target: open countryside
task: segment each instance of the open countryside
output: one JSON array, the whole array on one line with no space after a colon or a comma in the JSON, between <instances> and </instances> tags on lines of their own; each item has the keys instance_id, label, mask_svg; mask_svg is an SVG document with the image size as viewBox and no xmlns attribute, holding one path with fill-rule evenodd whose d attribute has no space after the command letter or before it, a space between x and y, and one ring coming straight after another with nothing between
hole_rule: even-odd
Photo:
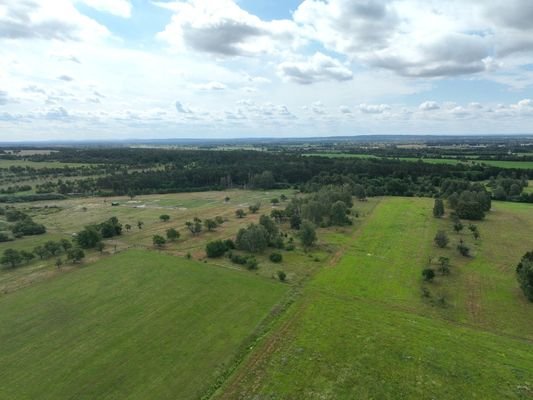
<instances>
[{"instance_id":1,"label":"open countryside","mask_svg":"<svg viewBox=\"0 0 533 400\"><path fill-rule=\"evenodd\" d=\"M0 400L533 400L533 0L439 1L395 0L0 0Z\"/></svg>"}]
</instances>

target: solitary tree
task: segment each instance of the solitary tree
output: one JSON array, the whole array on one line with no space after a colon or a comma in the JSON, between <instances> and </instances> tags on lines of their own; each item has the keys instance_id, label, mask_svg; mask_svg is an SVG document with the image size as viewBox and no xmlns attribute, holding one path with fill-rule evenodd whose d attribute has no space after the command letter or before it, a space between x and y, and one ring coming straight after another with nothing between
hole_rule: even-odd
<instances>
[{"instance_id":1,"label":"solitary tree","mask_svg":"<svg viewBox=\"0 0 533 400\"><path fill-rule=\"evenodd\" d=\"M209 231L212 231L216 229L218 227L218 223L213 219L206 219L204 220L204 224L205 228Z\"/></svg>"},{"instance_id":2,"label":"solitary tree","mask_svg":"<svg viewBox=\"0 0 533 400\"><path fill-rule=\"evenodd\" d=\"M160 235L154 235L153 238L153 245L159 248L163 247L166 243L166 242L165 238Z\"/></svg>"},{"instance_id":3,"label":"solitary tree","mask_svg":"<svg viewBox=\"0 0 533 400\"><path fill-rule=\"evenodd\" d=\"M465 243L462 238L457 246L457 249L462 256L467 257L470 255L470 249Z\"/></svg>"},{"instance_id":4,"label":"solitary tree","mask_svg":"<svg viewBox=\"0 0 533 400\"><path fill-rule=\"evenodd\" d=\"M454 222L454 226L453 226L456 233L457 233L461 232L464 228L464 226L459 219Z\"/></svg>"},{"instance_id":5,"label":"solitary tree","mask_svg":"<svg viewBox=\"0 0 533 400\"><path fill-rule=\"evenodd\" d=\"M450 273L450 260L448 257L444 257L442 256L440 257L439 258L439 272L443 275L449 275Z\"/></svg>"},{"instance_id":6,"label":"solitary tree","mask_svg":"<svg viewBox=\"0 0 533 400\"><path fill-rule=\"evenodd\" d=\"M235 212L235 213L238 219L239 218L244 218L245 214L246 215L245 211L241 209L237 209Z\"/></svg>"},{"instance_id":7,"label":"solitary tree","mask_svg":"<svg viewBox=\"0 0 533 400\"><path fill-rule=\"evenodd\" d=\"M198 235L201 233L202 229L202 220L196 217L195 217L193 221L187 221L185 225L194 236Z\"/></svg>"},{"instance_id":8,"label":"solitary tree","mask_svg":"<svg viewBox=\"0 0 533 400\"><path fill-rule=\"evenodd\" d=\"M173 242L179 239L180 235L180 234L176 229L172 228L171 228L166 231L166 233L167 239L172 242Z\"/></svg>"},{"instance_id":9,"label":"solitary tree","mask_svg":"<svg viewBox=\"0 0 533 400\"><path fill-rule=\"evenodd\" d=\"M524 294L528 299L529 301L533 302L533 251L532 251L525 254L522 258L516 269L517 274L517 278L521 288Z\"/></svg>"},{"instance_id":10,"label":"solitary tree","mask_svg":"<svg viewBox=\"0 0 533 400\"><path fill-rule=\"evenodd\" d=\"M260 203L256 203L254 204L249 206L249 209L252 214L254 214L258 212L260 208L261 204Z\"/></svg>"},{"instance_id":11,"label":"solitary tree","mask_svg":"<svg viewBox=\"0 0 533 400\"><path fill-rule=\"evenodd\" d=\"M133 227L129 224L125 224L125 228L127 232L128 231L129 232L132 228Z\"/></svg>"},{"instance_id":12,"label":"solitary tree","mask_svg":"<svg viewBox=\"0 0 533 400\"><path fill-rule=\"evenodd\" d=\"M144 224L144 222L140 221L138 221L137 224L139 230L141 230L143 228Z\"/></svg>"},{"instance_id":13,"label":"solitary tree","mask_svg":"<svg viewBox=\"0 0 533 400\"><path fill-rule=\"evenodd\" d=\"M445 231L439 230L441 231L438 231L434 239L435 242L438 247L443 248L447 246L449 242L449 240L447 234L446 235Z\"/></svg>"},{"instance_id":14,"label":"solitary tree","mask_svg":"<svg viewBox=\"0 0 533 400\"><path fill-rule=\"evenodd\" d=\"M435 217L439 218L443 216L445 211L444 207L444 203L442 199L435 199L433 211L434 218Z\"/></svg>"},{"instance_id":15,"label":"solitary tree","mask_svg":"<svg viewBox=\"0 0 533 400\"><path fill-rule=\"evenodd\" d=\"M468 228L471 231L473 236L475 240L479 239L480 235L480 234L479 230L477 226L478 225L470 224Z\"/></svg>"},{"instance_id":16,"label":"solitary tree","mask_svg":"<svg viewBox=\"0 0 533 400\"><path fill-rule=\"evenodd\" d=\"M304 221L300 228L299 237L301 242L305 249L312 247L316 241L317 237L315 227L312 223L308 221Z\"/></svg>"},{"instance_id":17,"label":"solitary tree","mask_svg":"<svg viewBox=\"0 0 533 400\"><path fill-rule=\"evenodd\" d=\"M271 262L276 263L281 263L283 260L282 254L276 252L271 254L270 254L269 258Z\"/></svg>"},{"instance_id":18,"label":"solitary tree","mask_svg":"<svg viewBox=\"0 0 533 400\"><path fill-rule=\"evenodd\" d=\"M166 214L164 214L159 217L162 222L168 222L170 220L170 216Z\"/></svg>"},{"instance_id":19,"label":"solitary tree","mask_svg":"<svg viewBox=\"0 0 533 400\"><path fill-rule=\"evenodd\" d=\"M435 277L435 273L433 269L429 268L427 268L422 271L422 273L423 279L427 282L431 282Z\"/></svg>"}]
</instances>

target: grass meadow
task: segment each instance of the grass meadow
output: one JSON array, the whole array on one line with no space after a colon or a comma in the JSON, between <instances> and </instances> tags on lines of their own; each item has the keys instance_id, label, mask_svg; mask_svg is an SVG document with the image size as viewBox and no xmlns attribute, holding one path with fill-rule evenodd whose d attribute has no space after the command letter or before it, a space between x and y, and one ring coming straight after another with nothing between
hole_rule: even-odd
<instances>
[{"instance_id":1,"label":"grass meadow","mask_svg":"<svg viewBox=\"0 0 533 400\"><path fill-rule=\"evenodd\" d=\"M0 305L0 399L11 399L197 399L207 391L233 362L238 353L251 344L254 333L259 333L261 323L286 294L289 286L242 272L236 272L145 250L130 250L2 297Z\"/></svg>"},{"instance_id":2,"label":"grass meadow","mask_svg":"<svg viewBox=\"0 0 533 400\"><path fill-rule=\"evenodd\" d=\"M276 399L399 399L445 399L468 398L491 399L525 399L533 396L533 325L530 306L518 290L514 268L522 254L531 247L530 234L533 228L533 206L521 204L497 203L485 221L478 224L482 237L477 244L466 234L450 234L451 242L448 249L440 250L432 243L436 229L450 229L451 221L434 219L431 212L432 202L428 199L387 198L383 200L355 234L345 237L345 253L336 265L324 268L309 282L303 295L280 321L274 331L250 356L219 393L221 399L271 398ZM432 283L423 283L421 270L433 262L440 255L451 257L452 275L438 278ZM466 259L456 254L455 246L460 235L473 247L473 257ZM424 285L429 289L430 298L421 296Z\"/></svg>"},{"instance_id":3,"label":"grass meadow","mask_svg":"<svg viewBox=\"0 0 533 400\"><path fill-rule=\"evenodd\" d=\"M16 205L48 228L47 234L0 244L0 252L7 248L30 249L49 240L69 238L84 226L99 223L113 216L133 228L107 243L103 254L89 251L83 265L55 267L55 259L36 261L13 270L0 269L0 383L0 399L116 399L192 399L200 397L222 399L442 399L470 398L489 399L527 399L533 397L533 326L530 303L525 300L516 282L515 265L532 244L533 204L496 202L485 220L477 223L482 238L475 240L467 229L455 234L448 215L439 220L432 216L433 200L417 198L374 198L354 204L359 216L350 227L318 229L319 244L306 253L298 244L294 251L282 251L284 262L275 265L268 260L269 251L257 256L260 265L258 271L248 271L224 258L206 259L204 248L209 240L234 238L239 229L271 211L270 199L296 195L295 191L231 191L141 196L133 198L90 198ZM227 221L214 231L191 236L184 224L195 217L204 219L221 216ZM436 268L439 256L451 258L451 274L427 283L422 280L421 271L428 266ZM172 227L182 232L179 240L155 251L151 237ZM260 202L261 212L236 219L235 210ZM442 250L432 242L438 229L447 231L451 242ZM472 257L461 257L455 248L461 238L471 247ZM280 269L287 273L288 282L282 285L275 276ZM298 240L285 223L279 229ZM170 215L170 222L160 222L162 213Z\"/></svg>"}]
</instances>

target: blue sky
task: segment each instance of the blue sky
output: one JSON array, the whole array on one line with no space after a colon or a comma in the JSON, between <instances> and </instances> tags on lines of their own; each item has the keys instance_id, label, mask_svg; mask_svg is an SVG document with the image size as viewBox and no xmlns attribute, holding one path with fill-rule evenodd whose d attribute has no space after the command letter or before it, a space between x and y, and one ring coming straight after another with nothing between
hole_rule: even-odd
<instances>
[{"instance_id":1,"label":"blue sky","mask_svg":"<svg viewBox=\"0 0 533 400\"><path fill-rule=\"evenodd\" d=\"M533 133L533 3L529 0L487 1L461 0L227 0L33 0L26 2L7 0L0 2L0 140L203 137L318 136L373 134L483 134Z\"/></svg>"}]
</instances>

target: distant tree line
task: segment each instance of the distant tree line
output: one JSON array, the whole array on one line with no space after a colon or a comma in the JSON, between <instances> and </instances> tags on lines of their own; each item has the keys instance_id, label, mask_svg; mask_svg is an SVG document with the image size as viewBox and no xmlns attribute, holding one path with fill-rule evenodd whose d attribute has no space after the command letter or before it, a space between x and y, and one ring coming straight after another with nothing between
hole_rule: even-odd
<instances>
[{"instance_id":1,"label":"distant tree line","mask_svg":"<svg viewBox=\"0 0 533 400\"><path fill-rule=\"evenodd\" d=\"M494 197L502 198L500 187L505 191L505 200L532 202L533 197L523 191L528 179L527 171L508 170L480 165L446 165L404 161L393 159L375 159L306 157L290 151L266 152L242 150L222 151L111 148L107 149L70 149L47 155L34 156L40 160L71 162L100 163L113 167L113 172L97 177L66 181L46 189L62 193L78 193L102 195L127 195L215 190L233 188L272 189L293 187L309 193L317 192L321 187L329 185L341 186L348 185L353 194L360 198L376 196L407 196L440 197L445 181L462 181L468 183L488 182ZM509 178L514 183L508 184Z\"/></svg>"}]
</instances>

